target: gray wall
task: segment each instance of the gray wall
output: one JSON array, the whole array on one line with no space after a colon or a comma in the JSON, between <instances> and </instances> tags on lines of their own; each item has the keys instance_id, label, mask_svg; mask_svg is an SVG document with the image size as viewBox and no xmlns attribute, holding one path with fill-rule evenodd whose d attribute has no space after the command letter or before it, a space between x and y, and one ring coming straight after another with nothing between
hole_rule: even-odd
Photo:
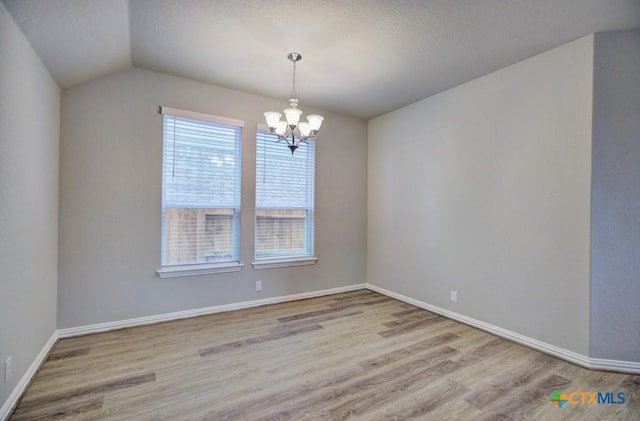
<instances>
[{"instance_id":1,"label":"gray wall","mask_svg":"<svg viewBox=\"0 0 640 421\"><path fill-rule=\"evenodd\" d=\"M640 361L640 31L596 34L595 41L593 148L592 235L591 336L591 357L632 361Z\"/></svg>"},{"instance_id":2,"label":"gray wall","mask_svg":"<svg viewBox=\"0 0 640 421\"><path fill-rule=\"evenodd\" d=\"M0 406L4 403L35 358L56 329L58 212L58 154L60 90L6 10L4 5L0 3L0 378L3 372L4 362L9 356L13 356L13 371L10 381L6 384L0 379Z\"/></svg>"},{"instance_id":3,"label":"gray wall","mask_svg":"<svg viewBox=\"0 0 640 421\"><path fill-rule=\"evenodd\" d=\"M316 168L316 265L256 271L252 269L255 167L255 128L265 110L286 108L286 102L243 93L141 69L128 69L65 91L62 98L60 165L59 328L66 328L244 301L351 285L365 282L367 149L365 121L308 108L301 97L301 108L307 113L318 111L326 117L317 147ZM160 233L162 118L157 112L160 105L244 120L242 173L241 259L245 266L241 272L160 280L154 273L160 264ZM255 282L263 279L264 291L255 292Z\"/></svg>"},{"instance_id":4,"label":"gray wall","mask_svg":"<svg viewBox=\"0 0 640 421\"><path fill-rule=\"evenodd\" d=\"M591 35L370 121L368 155L368 238L367 279L375 285L587 356L589 352L589 258L593 40ZM449 301L449 290L458 290L458 304Z\"/></svg>"}]
</instances>

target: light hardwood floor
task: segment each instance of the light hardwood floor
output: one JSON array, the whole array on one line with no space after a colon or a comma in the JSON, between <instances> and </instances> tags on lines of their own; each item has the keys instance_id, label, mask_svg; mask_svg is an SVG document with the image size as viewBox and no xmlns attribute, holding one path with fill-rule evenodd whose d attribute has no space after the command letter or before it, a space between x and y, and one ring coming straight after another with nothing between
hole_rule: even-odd
<instances>
[{"instance_id":1,"label":"light hardwood floor","mask_svg":"<svg viewBox=\"0 0 640 421\"><path fill-rule=\"evenodd\" d=\"M640 420L640 376L587 370L371 291L363 290L335 295L60 340L22 399L10 420L71 419L94 420L398 420L412 419L429 420ZM561 408L549 401L554 391L625 392L625 404L568 404Z\"/></svg>"}]
</instances>

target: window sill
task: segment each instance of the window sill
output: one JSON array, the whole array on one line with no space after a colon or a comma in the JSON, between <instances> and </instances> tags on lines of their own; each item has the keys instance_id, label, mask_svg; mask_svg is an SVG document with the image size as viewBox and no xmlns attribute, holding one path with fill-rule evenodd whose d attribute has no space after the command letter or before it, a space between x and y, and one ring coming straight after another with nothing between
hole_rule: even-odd
<instances>
[{"instance_id":1,"label":"window sill","mask_svg":"<svg viewBox=\"0 0 640 421\"><path fill-rule=\"evenodd\" d=\"M253 262L252 265L255 270L279 268L299 266L314 265L317 261L317 257L302 257L304 258L299 258L277 259L257 261Z\"/></svg>"},{"instance_id":2,"label":"window sill","mask_svg":"<svg viewBox=\"0 0 640 421\"><path fill-rule=\"evenodd\" d=\"M189 276L209 274L233 272L237 272L242 270L243 264L236 262L228 262L230 263L212 264L202 264L164 267L155 271L161 279L169 278L182 277Z\"/></svg>"}]
</instances>

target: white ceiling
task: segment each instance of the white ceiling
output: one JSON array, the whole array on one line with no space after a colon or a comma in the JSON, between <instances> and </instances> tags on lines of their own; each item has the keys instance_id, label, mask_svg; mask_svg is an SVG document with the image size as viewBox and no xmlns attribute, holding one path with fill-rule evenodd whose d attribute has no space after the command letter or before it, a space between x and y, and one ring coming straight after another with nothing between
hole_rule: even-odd
<instances>
[{"instance_id":1,"label":"white ceiling","mask_svg":"<svg viewBox=\"0 0 640 421\"><path fill-rule=\"evenodd\" d=\"M286 101L291 91L291 63L285 58L288 52L295 51L304 55L297 68L297 92L303 109L306 104L363 118L370 118L411 103L594 32L640 29L640 0L185 0L2 0L60 86L67 88L120 69L135 66L276 98Z\"/></svg>"}]
</instances>

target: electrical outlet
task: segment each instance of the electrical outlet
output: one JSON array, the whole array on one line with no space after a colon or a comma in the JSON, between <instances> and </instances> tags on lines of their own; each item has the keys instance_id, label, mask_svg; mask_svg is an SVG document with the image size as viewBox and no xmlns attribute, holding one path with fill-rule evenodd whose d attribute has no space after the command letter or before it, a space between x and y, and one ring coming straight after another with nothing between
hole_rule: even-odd
<instances>
[{"instance_id":1,"label":"electrical outlet","mask_svg":"<svg viewBox=\"0 0 640 421\"><path fill-rule=\"evenodd\" d=\"M456 303L457 303L458 299L457 291L453 291L453 289L450 294L450 301Z\"/></svg>"},{"instance_id":2,"label":"electrical outlet","mask_svg":"<svg viewBox=\"0 0 640 421\"><path fill-rule=\"evenodd\" d=\"M4 365L4 383L6 383L10 380L12 368L12 357L8 357L5 362Z\"/></svg>"},{"instance_id":3,"label":"electrical outlet","mask_svg":"<svg viewBox=\"0 0 640 421\"><path fill-rule=\"evenodd\" d=\"M255 286L256 291L262 291L263 287L262 285L262 281L261 280L257 280Z\"/></svg>"}]
</instances>

